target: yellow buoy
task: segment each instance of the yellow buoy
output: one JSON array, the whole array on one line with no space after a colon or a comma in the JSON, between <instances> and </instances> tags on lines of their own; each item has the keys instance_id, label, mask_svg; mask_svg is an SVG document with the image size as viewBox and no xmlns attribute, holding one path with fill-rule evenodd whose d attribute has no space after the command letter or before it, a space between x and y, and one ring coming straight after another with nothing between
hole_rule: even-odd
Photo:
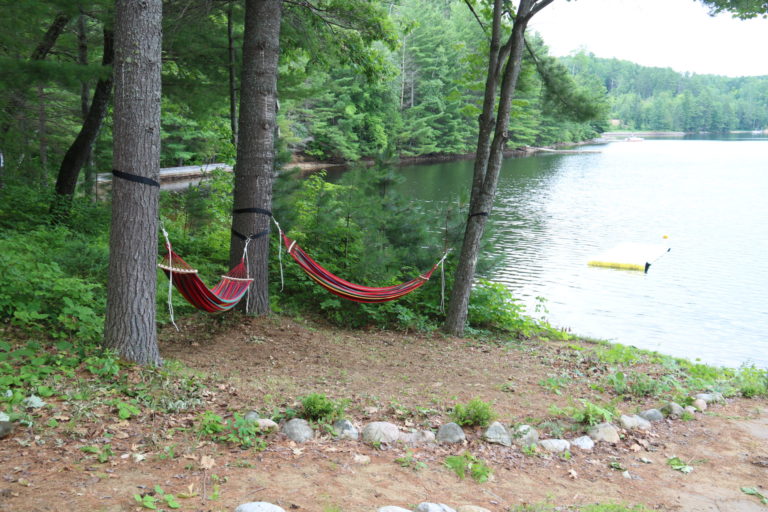
<instances>
[{"instance_id":1,"label":"yellow buoy","mask_svg":"<svg viewBox=\"0 0 768 512\"><path fill-rule=\"evenodd\" d=\"M666 245L654 244L626 243L613 248L598 255L586 263L592 266L641 271L647 272L650 265L672 249Z\"/></svg>"}]
</instances>

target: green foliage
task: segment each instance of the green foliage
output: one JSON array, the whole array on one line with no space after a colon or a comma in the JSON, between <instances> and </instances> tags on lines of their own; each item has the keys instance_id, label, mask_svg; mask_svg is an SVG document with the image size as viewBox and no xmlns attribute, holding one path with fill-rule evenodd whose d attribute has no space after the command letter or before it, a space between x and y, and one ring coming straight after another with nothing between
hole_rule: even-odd
<instances>
[{"instance_id":1,"label":"green foliage","mask_svg":"<svg viewBox=\"0 0 768 512\"><path fill-rule=\"evenodd\" d=\"M307 420L330 424L339 419L344 418L346 408L349 402L347 399L335 400L327 397L323 394L313 393L300 398L302 409L299 415Z\"/></svg>"},{"instance_id":2,"label":"green foliage","mask_svg":"<svg viewBox=\"0 0 768 512\"><path fill-rule=\"evenodd\" d=\"M692 472L694 468L680 459L679 457L672 457L668 458L666 463L673 469L681 472L682 473L687 474Z\"/></svg>"},{"instance_id":3,"label":"green foliage","mask_svg":"<svg viewBox=\"0 0 768 512\"><path fill-rule=\"evenodd\" d=\"M741 491L746 494L754 496L758 498L763 505L768 505L768 498L760 492L754 487L741 487Z\"/></svg>"},{"instance_id":4,"label":"green foliage","mask_svg":"<svg viewBox=\"0 0 768 512\"><path fill-rule=\"evenodd\" d=\"M84 446L79 449L83 452L96 455L98 462L103 463L108 462L109 458L114 455L110 444L106 444L100 447L94 446Z\"/></svg>"},{"instance_id":5,"label":"green foliage","mask_svg":"<svg viewBox=\"0 0 768 512\"><path fill-rule=\"evenodd\" d=\"M428 467L426 463L420 461L415 457L413 452L409 448L404 455L395 459L396 463L405 468L410 468L414 471L418 471L424 469Z\"/></svg>"},{"instance_id":6,"label":"green foliage","mask_svg":"<svg viewBox=\"0 0 768 512\"><path fill-rule=\"evenodd\" d=\"M232 418L225 422L221 416L209 411L205 411L200 415L197 430L200 435L208 437L216 442L232 444L243 449L247 449L254 448L258 450L262 450L266 448L266 443L260 436L260 431L256 423L245 419L241 414L235 413Z\"/></svg>"},{"instance_id":7,"label":"green foliage","mask_svg":"<svg viewBox=\"0 0 768 512\"><path fill-rule=\"evenodd\" d=\"M756 368L753 364L749 366L745 365L740 368L737 372L734 381L734 385L743 396L749 398L768 396L768 370Z\"/></svg>"},{"instance_id":8,"label":"green foliage","mask_svg":"<svg viewBox=\"0 0 768 512\"><path fill-rule=\"evenodd\" d=\"M464 426L476 426L487 427L497 416L490 404L475 397L466 404L456 404L450 414L452 420L459 425Z\"/></svg>"},{"instance_id":9,"label":"green foliage","mask_svg":"<svg viewBox=\"0 0 768 512\"><path fill-rule=\"evenodd\" d=\"M157 510L159 503L171 509L179 509L181 506L174 495L166 493L160 485L155 485L154 492L150 492L142 494L134 494L134 500L140 507L152 510Z\"/></svg>"},{"instance_id":10,"label":"green foliage","mask_svg":"<svg viewBox=\"0 0 768 512\"><path fill-rule=\"evenodd\" d=\"M593 426L603 422L609 422L618 414L615 408L611 406L601 406L593 403L585 399L579 399L581 407L573 407L559 408L555 406L550 407L551 414L565 414L569 416L578 423Z\"/></svg>"},{"instance_id":11,"label":"green foliage","mask_svg":"<svg viewBox=\"0 0 768 512\"><path fill-rule=\"evenodd\" d=\"M483 483L487 481L493 473L491 468L482 460L465 451L462 455L449 456L445 458L444 465L454 472L460 479L464 479L468 475L474 480L479 483Z\"/></svg>"}]
</instances>

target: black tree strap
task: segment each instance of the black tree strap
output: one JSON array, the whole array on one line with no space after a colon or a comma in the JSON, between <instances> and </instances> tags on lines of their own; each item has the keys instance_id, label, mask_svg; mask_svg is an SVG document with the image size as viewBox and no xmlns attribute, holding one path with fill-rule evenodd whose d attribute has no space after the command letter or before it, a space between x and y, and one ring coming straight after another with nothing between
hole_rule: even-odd
<instances>
[{"instance_id":1,"label":"black tree strap","mask_svg":"<svg viewBox=\"0 0 768 512\"><path fill-rule=\"evenodd\" d=\"M114 169L112 171L113 176L118 178L159 188L160 186L159 182L153 179L146 177L128 173L127 173Z\"/></svg>"},{"instance_id":2,"label":"black tree strap","mask_svg":"<svg viewBox=\"0 0 768 512\"><path fill-rule=\"evenodd\" d=\"M469 214L469 218L476 216L487 216L490 214L487 212L479 212L475 213L471 213Z\"/></svg>"},{"instance_id":3,"label":"black tree strap","mask_svg":"<svg viewBox=\"0 0 768 512\"><path fill-rule=\"evenodd\" d=\"M270 234L270 229L266 227L266 229L258 233L247 236L244 235L234 229L231 230L232 234L241 240L245 241L249 239L254 240L266 235Z\"/></svg>"},{"instance_id":4,"label":"black tree strap","mask_svg":"<svg viewBox=\"0 0 768 512\"><path fill-rule=\"evenodd\" d=\"M244 208L234 209L233 212L234 214L249 213L257 213L269 216L271 217L273 213L268 210L262 208L256 207L250 207L248 208Z\"/></svg>"}]
</instances>

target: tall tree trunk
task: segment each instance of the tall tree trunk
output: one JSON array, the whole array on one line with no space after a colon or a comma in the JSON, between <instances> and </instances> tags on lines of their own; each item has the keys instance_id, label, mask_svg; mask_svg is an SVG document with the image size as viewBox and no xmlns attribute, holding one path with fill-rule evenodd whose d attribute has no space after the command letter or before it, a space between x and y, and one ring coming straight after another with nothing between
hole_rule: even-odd
<instances>
[{"instance_id":1,"label":"tall tree trunk","mask_svg":"<svg viewBox=\"0 0 768 512\"><path fill-rule=\"evenodd\" d=\"M503 0L494 0L492 37L483 109L481 116L468 219L445 322L444 330L450 334L462 335L466 324L470 294L485 225L492 209L505 147L508 138L509 114L522 63L525 30L530 19L554 0L521 0L514 17L512 32L504 47L498 47ZM496 101L496 88L503 67L503 72L497 111L494 119L493 112Z\"/></svg>"},{"instance_id":2,"label":"tall tree trunk","mask_svg":"<svg viewBox=\"0 0 768 512\"><path fill-rule=\"evenodd\" d=\"M107 112L113 85L113 74L110 70L109 75L99 79L95 88L93 98L80 132L66 153L60 166L55 189L55 195L50 209L56 220L61 220L69 214L72 198L75 192L78 178L81 169L87 163L92 151L93 145L100 130ZM104 49L102 65L106 67L111 66L114 56L113 31L104 28Z\"/></svg>"},{"instance_id":3,"label":"tall tree trunk","mask_svg":"<svg viewBox=\"0 0 768 512\"><path fill-rule=\"evenodd\" d=\"M235 148L237 148L238 142L237 98L236 69L236 55L233 37L233 5L231 1L228 6L227 15L228 54L229 89L230 107L231 141Z\"/></svg>"},{"instance_id":4,"label":"tall tree trunk","mask_svg":"<svg viewBox=\"0 0 768 512\"><path fill-rule=\"evenodd\" d=\"M270 217L262 212L271 211L274 173L277 99L277 80L282 0L246 0L243 51L243 66L240 91L240 116L234 191L234 203L230 257L232 266L241 260L245 241L240 237L268 233L270 226ZM259 236L248 244L248 257L250 264L250 275L254 280L250 288L246 313L260 315L269 313L268 272L269 236Z\"/></svg>"},{"instance_id":5,"label":"tall tree trunk","mask_svg":"<svg viewBox=\"0 0 768 512\"><path fill-rule=\"evenodd\" d=\"M81 13L78 18L77 29L78 51L78 56L77 60L78 64L84 67L88 65L88 50L86 24L86 17L81 6ZM92 146L88 153L87 161L84 165L85 169L85 191L88 196L93 194L95 183L95 178L93 170L93 153ZM90 85L88 80L81 80L81 91L80 95L81 103L81 108L83 123L87 120L89 110L90 96Z\"/></svg>"},{"instance_id":6,"label":"tall tree trunk","mask_svg":"<svg viewBox=\"0 0 768 512\"><path fill-rule=\"evenodd\" d=\"M128 360L147 365L160 365L155 318L158 205L159 185L161 82L161 48L162 0L116 0L115 23L115 84L113 165L116 175L113 180L108 291L104 344Z\"/></svg>"},{"instance_id":7,"label":"tall tree trunk","mask_svg":"<svg viewBox=\"0 0 768 512\"><path fill-rule=\"evenodd\" d=\"M46 111L45 107L46 103L45 92L44 88L41 84L38 88L38 129L37 134L39 153L38 184L41 189L47 189L48 181L48 143L47 132Z\"/></svg>"}]
</instances>

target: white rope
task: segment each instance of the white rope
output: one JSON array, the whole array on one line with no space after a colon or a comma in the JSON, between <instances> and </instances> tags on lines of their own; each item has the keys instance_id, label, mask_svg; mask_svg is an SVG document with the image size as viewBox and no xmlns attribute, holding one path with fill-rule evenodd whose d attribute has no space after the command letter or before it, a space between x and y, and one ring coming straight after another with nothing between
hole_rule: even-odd
<instances>
[{"instance_id":1,"label":"white rope","mask_svg":"<svg viewBox=\"0 0 768 512\"><path fill-rule=\"evenodd\" d=\"M448 249L441 258L438 263L441 269L441 293L440 312L445 315L445 271L444 262L448 255L451 250L452 249Z\"/></svg>"},{"instance_id":2,"label":"white rope","mask_svg":"<svg viewBox=\"0 0 768 512\"><path fill-rule=\"evenodd\" d=\"M250 267L248 255L248 246L252 238L246 238L243 251L243 258L245 262L246 270L246 278L250 280ZM246 291L246 313L248 313L250 309L249 306L250 294L250 290L251 286L250 283Z\"/></svg>"},{"instance_id":3,"label":"white rope","mask_svg":"<svg viewBox=\"0 0 768 512\"><path fill-rule=\"evenodd\" d=\"M170 319L177 331L181 331L180 330L175 322L174 315L173 305L172 301L173 279L173 269L171 245L168 234L161 220L161 226L160 226L166 242L166 246L168 250L169 265L170 269L168 275L169 275L168 296L168 307L169 311Z\"/></svg>"},{"instance_id":4,"label":"white rope","mask_svg":"<svg viewBox=\"0 0 768 512\"><path fill-rule=\"evenodd\" d=\"M284 278L282 260L282 231L278 223L273 216L271 218L277 228L278 232L278 237L279 263L281 283L281 293L284 288Z\"/></svg>"}]
</instances>

